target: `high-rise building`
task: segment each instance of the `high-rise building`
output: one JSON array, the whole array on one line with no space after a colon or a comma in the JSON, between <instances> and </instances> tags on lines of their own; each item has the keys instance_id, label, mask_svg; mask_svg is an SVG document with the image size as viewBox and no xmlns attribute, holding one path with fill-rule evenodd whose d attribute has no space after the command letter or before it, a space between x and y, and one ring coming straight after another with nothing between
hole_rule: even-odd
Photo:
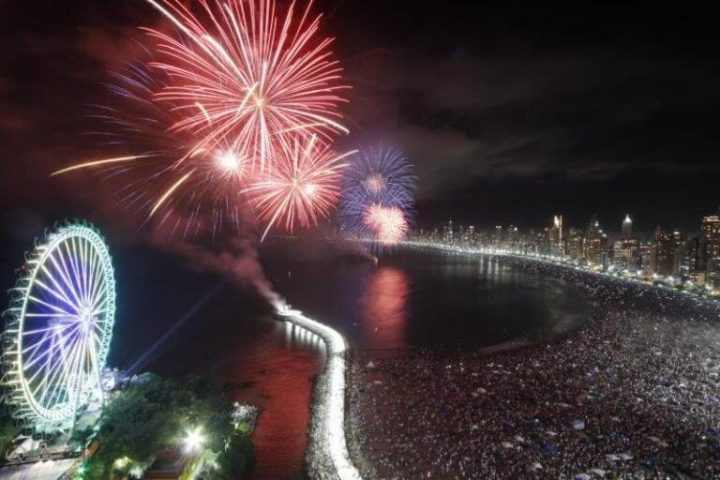
<instances>
[{"instance_id":1,"label":"high-rise building","mask_svg":"<svg viewBox=\"0 0 720 480\"><path fill-rule=\"evenodd\" d=\"M681 272L682 256L682 249L684 241L683 236L679 230L665 231L661 227L657 227L655 234L652 264L652 272L662 276L666 276L679 277Z\"/></svg>"},{"instance_id":2,"label":"high-rise building","mask_svg":"<svg viewBox=\"0 0 720 480\"><path fill-rule=\"evenodd\" d=\"M597 217L592 217L587 225L585 234L584 259L591 267L600 268L605 268L607 263L607 236L603 231Z\"/></svg>"},{"instance_id":3,"label":"high-rise building","mask_svg":"<svg viewBox=\"0 0 720 480\"><path fill-rule=\"evenodd\" d=\"M562 215L554 215L552 226L548 230L549 250L552 255L560 256L564 255L563 232L563 219Z\"/></svg>"},{"instance_id":4,"label":"high-rise building","mask_svg":"<svg viewBox=\"0 0 720 480\"><path fill-rule=\"evenodd\" d=\"M518 227L513 225L510 225L507 230L506 238L507 248L514 252L520 250L520 242L521 244L520 233Z\"/></svg>"},{"instance_id":5,"label":"high-rise building","mask_svg":"<svg viewBox=\"0 0 720 480\"><path fill-rule=\"evenodd\" d=\"M614 243L613 248L613 263L618 268L627 270L633 272L638 270L641 267L640 256L639 240L633 237L632 228L632 220L628 214L622 222L622 231L621 238Z\"/></svg>"},{"instance_id":6,"label":"high-rise building","mask_svg":"<svg viewBox=\"0 0 720 480\"><path fill-rule=\"evenodd\" d=\"M496 225L494 231L492 244L497 248L498 248L502 245L503 239L503 227L500 225Z\"/></svg>"},{"instance_id":7,"label":"high-rise building","mask_svg":"<svg viewBox=\"0 0 720 480\"><path fill-rule=\"evenodd\" d=\"M473 247L476 243L477 238L476 237L475 227L471 225L471 226L468 227L467 232L467 243Z\"/></svg>"},{"instance_id":8,"label":"high-rise building","mask_svg":"<svg viewBox=\"0 0 720 480\"><path fill-rule=\"evenodd\" d=\"M652 240L642 241L640 243L640 269L646 274L651 274L656 272L656 243L654 237Z\"/></svg>"},{"instance_id":9,"label":"high-rise building","mask_svg":"<svg viewBox=\"0 0 720 480\"><path fill-rule=\"evenodd\" d=\"M702 232L701 237L701 242L702 258L705 276L704 283L712 288L716 288L720 287L720 216L716 215L710 215L703 217L701 228Z\"/></svg>"},{"instance_id":10,"label":"high-rise building","mask_svg":"<svg viewBox=\"0 0 720 480\"><path fill-rule=\"evenodd\" d=\"M683 257L683 273L693 282L697 284L704 284L704 273L701 269L702 265L701 254L701 243L699 235L691 238L686 242L686 246Z\"/></svg>"},{"instance_id":11,"label":"high-rise building","mask_svg":"<svg viewBox=\"0 0 720 480\"><path fill-rule=\"evenodd\" d=\"M632 229L633 223L631 217L627 214L623 221L622 226L622 239L629 239L633 238L633 234Z\"/></svg>"},{"instance_id":12,"label":"high-rise building","mask_svg":"<svg viewBox=\"0 0 720 480\"><path fill-rule=\"evenodd\" d=\"M585 233L583 230L575 228L569 228L568 231L565 242L565 252L568 257L578 263L585 263Z\"/></svg>"},{"instance_id":13,"label":"high-rise building","mask_svg":"<svg viewBox=\"0 0 720 480\"><path fill-rule=\"evenodd\" d=\"M443 237L445 242L448 243L453 243L454 236L452 219L450 219L448 223L443 229Z\"/></svg>"}]
</instances>

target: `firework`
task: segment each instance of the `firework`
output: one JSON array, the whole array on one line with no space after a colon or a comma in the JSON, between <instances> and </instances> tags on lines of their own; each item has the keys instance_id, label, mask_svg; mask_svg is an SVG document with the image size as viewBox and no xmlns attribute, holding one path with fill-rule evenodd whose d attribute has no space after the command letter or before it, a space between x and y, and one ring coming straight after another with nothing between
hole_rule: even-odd
<instances>
[{"instance_id":1,"label":"firework","mask_svg":"<svg viewBox=\"0 0 720 480\"><path fill-rule=\"evenodd\" d=\"M229 0L225 2L200 1L200 10L196 15L179 0L147 0L180 30L182 39L157 30L146 29L154 41L160 58L149 65L167 74L171 82L156 95L158 100L169 103L181 116L170 128L175 132L190 132L198 139L197 148L213 149L223 140L228 141L232 150L251 160L251 169L263 172L291 146L298 132L330 140L334 134L347 131L339 122L338 105L345 101L341 93L348 87L342 83L341 70L330 49L333 39L319 35L320 15L310 15L311 1L297 16L294 2L281 16L273 0Z\"/></svg>"},{"instance_id":2,"label":"firework","mask_svg":"<svg viewBox=\"0 0 720 480\"><path fill-rule=\"evenodd\" d=\"M388 189L395 189L395 194L405 191L407 196L411 200L417 178L412 165L401 151L393 148L380 145L366 148L360 151L355 160L348 169L345 176L344 190L363 189L367 195L381 200Z\"/></svg>"},{"instance_id":3,"label":"firework","mask_svg":"<svg viewBox=\"0 0 720 480\"><path fill-rule=\"evenodd\" d=\"M292 233L297 224L306 227L317 224L318 220L328 216L340 195L340 186L342 178L342 170L348 165L343 161L356 151L339 154L335 153L326 143L318 141L317 137L308 137L297 135L282 155L274 168L245 190L255 208L259 219L267 223L261 242L276 223Z\"/></svg>"},{"instance_id":4,"label":"firework","mask_svg":"<svg viewBox=\"0 0 720 480\"><path fill-rule=\"evenodd\" d=\"M413 213L413 195L416 179L412 165L402 153L392 148L377 146L364 149L356 156L355 160L347 170L344 180L340 211L340 219L345 230L356 236L371 239L383 245L390 245L402 240L407 232Z\"/></svg>"},{"instance_id":5,"label":"firework","mask_svg":"<svg viewBox=\"0 0 720 480\"><path fill-rule=\"evenodd\" d=\"M364 213L363 218L363 223L375 234L375 238L383 244L393 244L404 239L408 229L408 225L404 211L397 207L388 207L377 204L371 204Z\"/></svg>"},{"instance_id":6,"label":"firework","mask_svg":"<svg viewBox=\"0 0 720 480\"><path fill-rule=\"evenodd\" d=\"M404 226L399 230L403 235L407 230L413 215L412 197L407 191L396 185L390 184L385 187L381 195L370 192L363 188L348 188L344 182L339 212L341 225L349 233L355 236L376 241L393 243L398 239L391 235L385 235L393 228L383 228L382 226L386 220L399 226L404 222ZM397 213L401 213L403 221L399 222ZM393 218L385 218L385 214L391 215Z\"/></svg>"},{"instance_id":7,"label":"firework","mask_svg":"<svg viewBox=\"0 0 720 480\"><path fill-rule=\"evenodd\" d=\"M208 233L214 236L224 228L239 228L242 199L239 192L251 179L247 167L248 162L224 141L211 150L198 148L195 138L190 134L170 132L170 128L177 119L176 110L154 101L154 94L166 85L163 75L153 74L140 62L114 74L108 88L111 94L106 105L96 105L92 117L103 125L95 133L105 147L141 153L79 163L56 171L52 175L68 174L80 170L91 170L99 173L114 189L117 206L123 210L132 212L168 235L195 236Z\"/></svg>"},{"instance_id":8,"label":"firework","mask_svg":"<svg viewBox=\"0 0 720 480\"><path fill-rule=\"evenodd\" d=\"M230 226L238 230L247 213L246 194L251 195L259 219L268 223L264 234L275 224L292 231L296 224L310 226L329 213L338 197L339 170L346 155L335 156L330 149L334 134L347 131L338 121L337 105L343 101L340 69L330 50L332 40L318 34L320 16L312 17L309 4L297 14L294 3L280 15L273 0L200 1L197 16L179 0L147 0L177 27L178 37L157 30L145 29L153 40L146 57L112 77L110 102L97 107L96 117L106 126L100 133L104 145L121 152L109 158L82 162L56 171L52 176L90 169L115 182L118 206L144 217L143 225L149 224L166 236L214 235Z\"/></svg>"}]
</instances>

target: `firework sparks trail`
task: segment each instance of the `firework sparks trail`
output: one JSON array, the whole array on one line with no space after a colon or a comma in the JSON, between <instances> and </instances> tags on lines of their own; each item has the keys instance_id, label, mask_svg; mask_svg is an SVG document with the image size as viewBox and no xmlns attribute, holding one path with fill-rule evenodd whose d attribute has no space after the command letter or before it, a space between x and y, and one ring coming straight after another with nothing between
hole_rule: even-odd
<instances>
[{"instance_id":1,"label":"firework sparks trail","mask_svg":"<svg viewBox=\"0 0 720 480\"><path fill-rule=\"evenodd\" d=\"M175 25L184 35L183 40L154 29L145 29L155 41L160 58L150 66L165 72L172 81L157 94L157 100L170 103L182 117L171 126L174 132L190 132L198 138L198 148L213 149L221 140L228 140L232 149L252 161L251 169L265 172L284 151L292 147L294 133L299 132L329 140L336 134L349 132L338 122L342 119L336 107L345 101L341 93L349 87L342 83L341 69L331 52L332 38L322 38L319 33L320 15L311 16L311 1L297 17L294 2L282 18L273 0L230 0L224 3L200 0L201 11L196 15L178 0L147 0Z\"/></svg>"},{"instance_id":2,"label":"firework sparks trail","mask_svg":"<svg viewBox=\"0 0 720 480\"><path fill-rule=\"evenodd\" d=\"M150 212L149 217L153 217L152 216L158 209L172 194L176 190L184 183L187 181L194 172L195 171L190 171L182 177L176 182L168 189L163 194L158 200L153 207Z\"/></svg>"},{"instance_id":3,"label":"firework sparks trail","mask_svg":"<svg viewBox=\"0 0 720 480\"><path fill-rule=\"evenodd\" d=\"M111 158L86 162L58 170L50 174L50 176L55 176L64 174L76 170L97 167L126 162L147 158L151 155L136 155L132 156L128 156Z\"/></svg>"},{"instance_id":4,"label":"firework sparks trail","mask_svg":"<svg viewBox=\"0 0 720 480\"><path fill-rule=\"evenodd\" d=\"M102 146L129 151L141 150L145 153L80 163L64 168L50 174L54 176L86 169L97 171L115 187L115 195L118 207L144 217L143 227L154 217L154 227L173 237L177 232L184 237L208 232L213 235L225 228L239 228L242 199L239 193L242 187L252 180L248 171L248 161L229 147L224 140L213 150L198 148L193 135L169 131L177 117L175 112L154 101L154 93L164 87L163 76L149 70L141 64L127 66L123 71L113 74L113 81L107 85L111 94L107 104L95 106L94 119L99 120L104 127L93 133L99 136Z\"/></svg>"},{"instance_id":5,"label":"firework sparks trail","mask_svg":"<svg viewBox=\"0 0 720 480\"><path fill-rule=\"evenodd\" d=\"M272 226L279 223L285 229L292 232L297 224L306 227L317 224L320 219L328 216L340 195L340 186L342 178L342 170L348 165L343 161L356 152L352 151L341 154L335 153L328 145L314 137L308 137L297 135L289 148L283 154L282 161L259 180L245 190L256 209L258 218L268 224L261 238L262 242Z\"/></svg>"}]
</instances>

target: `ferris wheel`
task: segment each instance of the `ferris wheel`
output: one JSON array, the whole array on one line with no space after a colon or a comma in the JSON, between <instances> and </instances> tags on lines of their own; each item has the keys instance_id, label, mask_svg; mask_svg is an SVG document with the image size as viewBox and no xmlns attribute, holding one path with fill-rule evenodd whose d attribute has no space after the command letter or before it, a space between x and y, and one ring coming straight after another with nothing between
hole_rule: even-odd
<instances>
[{"instance_id":1,"label":"ferris wheel","mask_svg":"<svg viewBox=\"0 0 720 480\"><path fill-rule=\"evenodd\" d=\"M62 430L74 422L79 409L94 401L102 401L101 373L106 361L114 323L115 305L115 279L110 256L104 238L90 225L76 223L63 226L48 234L43 242L37 242L34 251L28 255L15 287L10 290L10 308L5 312L6 326L3 336L2 364L4 373L3 382L8 389L6 402L14 406L14 416L45 432Z\"/></svg>"}]
</instances>

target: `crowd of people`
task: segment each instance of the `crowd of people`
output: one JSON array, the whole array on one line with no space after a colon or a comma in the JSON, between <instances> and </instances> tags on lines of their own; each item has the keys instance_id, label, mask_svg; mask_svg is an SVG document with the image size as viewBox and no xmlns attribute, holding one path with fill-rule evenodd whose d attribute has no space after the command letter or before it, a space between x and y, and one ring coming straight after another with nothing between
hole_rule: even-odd
<instances>
[{"instance_id":1,"label":"crowd of people","mask_svg":"<svg viewBox=\"0 0 720 480\"><path fill-rule=\"evenodd\" d=\"M543 274L564 276L587 292L595 307L583 327L566 335L513 351L490 354L449 349L415 350L396 357L379 356L378 352L355 352L350 374L348 436L351 455L365 478L388 479L438 478L443 479L584 479L601 478L664 479L720 479L720 308L717 303L657 287L645 286L537 263L511 260L519 268L543 269Z\"/></svg>"}]
</instances>

